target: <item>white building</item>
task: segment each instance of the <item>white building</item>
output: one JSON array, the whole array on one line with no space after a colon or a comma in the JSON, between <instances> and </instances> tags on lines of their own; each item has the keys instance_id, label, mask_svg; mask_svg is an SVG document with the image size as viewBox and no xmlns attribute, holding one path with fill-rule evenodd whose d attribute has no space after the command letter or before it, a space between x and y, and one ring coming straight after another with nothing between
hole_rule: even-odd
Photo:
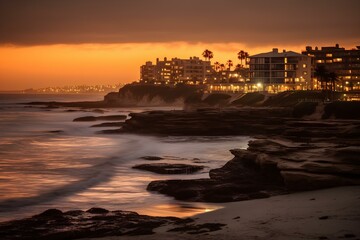
<instances>
[{"instance_id":1,"label":"white building","mask_svg":"<svg viewBox=\"0 0 360 240\"><path fill-rule=\"evenodd\" d=\"M250 56L250 81L253 88L257 88L258 91L279 92L289 90L306 90L311 88L311 57L290 51L284 51L280 52L275 47L272 52L258 54L256 55Z\"/></svg>"}]
</instances>

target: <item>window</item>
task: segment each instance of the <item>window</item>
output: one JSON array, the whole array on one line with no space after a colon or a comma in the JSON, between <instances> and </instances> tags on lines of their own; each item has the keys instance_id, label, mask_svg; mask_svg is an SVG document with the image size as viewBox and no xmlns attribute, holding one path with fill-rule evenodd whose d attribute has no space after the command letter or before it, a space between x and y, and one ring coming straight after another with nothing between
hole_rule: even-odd
<instances>
[{"instance_id":1,"label":"window","mask_svg":"<svg viewBox=\"0 0 360 240\"><path fill-rule=\"evenodd\" d=\"M327 57L332 57L332 54L331 53L327 53L326 56Z\"/></svg>"},{"instance_id":2,"label":"window","mask_svg":"<svg viewBox=\"0 0 360 240\"><path fill-rule=\"evenodd\" d=\"M304 70L303 75L307 75L307 71L305 71Z\"/></svg>"},{"instance_id":3,"label":"window","mask_svg":"<svg viewBox=\"0 0 360 240\"><path fill-rule=\"evenodd\" d=\"M307 66L307 64L303 64L303 68L306 68Z\"/></svg>"},{"instance_id":4,"label":"window","mask_svg":"<svg viewBox=\"0 0 360 240\"><path fill-rule=\"evenodd\" d=\"M326 61L322 60L316 60L316 63L324 63Z\"/></svg>"}]
</instances>

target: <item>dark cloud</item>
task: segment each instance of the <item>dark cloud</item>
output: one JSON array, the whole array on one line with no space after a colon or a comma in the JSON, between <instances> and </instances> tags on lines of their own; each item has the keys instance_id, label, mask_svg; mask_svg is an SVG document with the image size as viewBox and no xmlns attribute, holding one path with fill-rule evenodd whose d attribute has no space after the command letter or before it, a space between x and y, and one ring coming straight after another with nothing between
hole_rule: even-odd
<instances>
[{"instance_id":1,"label":"dark cloud","mask_svg":"<svg viewBox=\"0 0 360 240\"><path fill-rule=\"evenodd\" d=\"M198 42L236 42L252 45L271 44L276 43L297 44L326 41L335 41L341 43L345 41L360 41L360 0L354 0L250 0L82 0L0 0L0 43L5 44L32 45L46 44L101 43L145 42L162 42L175 41Z\"/></svg>"}]
</instances>

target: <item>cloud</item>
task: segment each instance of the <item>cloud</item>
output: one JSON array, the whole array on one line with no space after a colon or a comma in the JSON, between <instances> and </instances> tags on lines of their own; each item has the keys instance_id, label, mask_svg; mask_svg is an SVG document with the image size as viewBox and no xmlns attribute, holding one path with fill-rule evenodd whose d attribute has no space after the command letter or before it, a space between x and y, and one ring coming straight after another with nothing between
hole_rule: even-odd
<instances>
[{"instance_id":1,"label":"cloud","mask_svg":"<svg viewBox=\"0 0 360 240\"><path fill-rule=\"evenodd\" d=\"M298 44L318 42L360 42L360 16L357 11L360 7L360 0L305 0L301 1L293 0L222 0L183 0L179 1L159 0L65 0L59 1L37 0L0 0L0 44L31 45L64 44L99 43L183 42L228 43L235 42L250 46L269 44Z\"/></svg>"}]
</instances>

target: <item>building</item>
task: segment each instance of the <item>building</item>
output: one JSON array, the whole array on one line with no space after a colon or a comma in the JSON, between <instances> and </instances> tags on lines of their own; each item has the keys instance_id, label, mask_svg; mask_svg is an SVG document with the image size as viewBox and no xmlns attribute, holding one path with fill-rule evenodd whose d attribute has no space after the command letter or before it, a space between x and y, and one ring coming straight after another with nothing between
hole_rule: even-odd
<instances>
[{"instance_id":1,"label":"building","mask_svg":"<svg viewBox=\"0 0 360 240\"><path fill-rule=\"evenodd\" d=\"M166 84L175 84L179 83L194 84L202 84L206 82L212 74L213 70L211 66L210 61L204 61L197 57L190 57L189 59L185 59L173 58L169 61L166 57L162 60L157 59L155 65L150 62L146 62L144 66L143 64L140 69L140 81L143 83Z\"/></svg>"},{"instance_id":2,"label":"building","mask_svg":"<svg viewBox=\"0 0 360 240\"><path fill-rule=\"evenodd\" d=\"M289 90L306 90L311 89L311 57L291 51L285 51L279 52L277 48L274 48L273 51L250 56L250 91L266 91L274 93Z\"/></svg>"},{"instance_id":3,"label":"building","mask_svg":"<svg viewBox=\"0 0 360 240\"><path fill-rule=\"evenodd\" d=\"M151 61L147 61L145 64L140 67L140 79L149 83L152 83L156 81L156 77L157 75L156 70L156 65L153 65Z\"/></svg>"},{"instance_id":4,"label":"building","mask_svg":"<svg viewBox=\"0 0 360 240\"><path fill-rule=\"evenodd\" d=\"M334 46L328 47L321 47L320 50L317 46L313 49L311 46L307 46L305 51L302 52L302 54L310 56L313 58L313 65L314 69L318 66L324 66L330 72L335 72L339 79L336 90L343 91L360 90L360 46L358 46L354 49L350 49L346 50L345 48L339 47L339 43Z\"/></svg>"}]
</instances>

